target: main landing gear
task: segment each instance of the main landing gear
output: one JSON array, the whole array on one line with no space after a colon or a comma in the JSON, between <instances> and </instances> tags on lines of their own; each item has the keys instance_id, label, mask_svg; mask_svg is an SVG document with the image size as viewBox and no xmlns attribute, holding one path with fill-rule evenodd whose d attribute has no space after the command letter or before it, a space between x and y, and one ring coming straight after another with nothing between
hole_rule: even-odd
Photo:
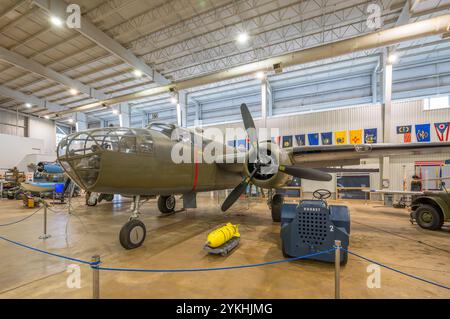
<instances>
[{"instance_id":1,"label":"main landing gear","mask_svg":"<svg viewBox=\"0 0 450 319\"><path fill-rule=\"evenodd\" d=\"M275 194L271 199L269 206L271 210L271 213L273 222L281 222L281 212L284 199L282 194Z\"/></svg>"},{"instance_id":2,"label":"main landing gear","mask_svg":"<svg viewBox=\"0 0 450 319\"><path fill-rule=\"evenodd\" d=\"M168 196L159 196L158 201L158 207L159 211L163 214L170 214L174 212L175 210L176 201L174 196L172 195Z\"/></svg>"},{"instance_id":3,"label":"main landing gear","mask_svg":"<svg viewBox=\"0 0 450 319\"><path fill-rule=\"evenodd\" d=\"M146 228L143 222L138 219L140 214L139 210L140 202L140 196L133 196L133 202L131 215L128 222L121 228L119 235L119 241L123 248L128 249L133 249L141 246L144 241L146 237Z\"/></svg>"}]
</instances>

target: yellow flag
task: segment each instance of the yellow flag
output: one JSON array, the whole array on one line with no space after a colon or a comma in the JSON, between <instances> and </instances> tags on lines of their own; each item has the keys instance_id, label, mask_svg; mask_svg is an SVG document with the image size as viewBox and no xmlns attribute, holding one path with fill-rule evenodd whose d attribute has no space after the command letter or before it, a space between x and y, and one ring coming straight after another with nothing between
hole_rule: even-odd
<instances>
[{"instance_id":1,"label":"yellow flag","mask_svg":"<svg viewBox=\"0 0 450 319\"><path fill-rule=\"evenodd\" d=\"M346 144L346 138L347 132L345 131L338 131L336 132L335 133L335 144Z\"/></svg>"},{"instance_id":2,"label":"yellow flag","mask_svg":"<svg viewBox=\"0 0 450 319\"><path fill-rule=\"evenodd\" d=\"M353 144L361 144L362 142L362 129L357 129L359 130L350 130L350 143Z\"/></svg>"}]
</instances>

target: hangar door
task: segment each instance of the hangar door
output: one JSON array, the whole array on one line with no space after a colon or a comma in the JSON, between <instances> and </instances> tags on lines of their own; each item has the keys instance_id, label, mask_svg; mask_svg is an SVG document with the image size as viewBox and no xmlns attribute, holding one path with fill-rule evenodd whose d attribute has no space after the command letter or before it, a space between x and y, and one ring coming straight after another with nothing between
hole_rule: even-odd
<instances>
[{"instance_id":1,"label":"hangar door","mask_svg":"<svg viewBox=\"0 0 450 319\"><path fill-rule=\"evenodd\" d=\"M337 175L337 199L366 199L367 193L363 190L370 190L370 173L359 173L357 174L345 174Z\"/></svg>"}]
</instances>

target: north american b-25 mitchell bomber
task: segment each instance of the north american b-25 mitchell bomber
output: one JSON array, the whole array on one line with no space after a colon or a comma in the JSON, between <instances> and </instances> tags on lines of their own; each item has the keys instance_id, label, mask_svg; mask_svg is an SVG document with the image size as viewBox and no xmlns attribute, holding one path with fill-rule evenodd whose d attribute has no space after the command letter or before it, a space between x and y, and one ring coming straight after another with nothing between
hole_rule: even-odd
<instances>
[{"instance_id":1,"label":"north american b-25 mitchell bomber","mask_svg":"<svg viewBox=\"0 0 450 319\"><path fill-rule=\"evenodd\" d=\"M250 145L249 149L242 152L232 149L217 155L214 161L201 161L205 148L201 147L206 143L218 143L207 139L202 139L201 133L180 128L176 125L164 123L152 123L146 128L109 128L91 129L66 136L59 144L57 150L58 160L68 175L82 188L87 191L108 194L118 194L134 197L134 204L129 221L122 228L119 235L121 245L127 249L137 248L144 242L146 235L145 225L139 220L140 197L158 196L158 207L161 213L168 214L173 213L175 208L175 195L182 195L184 208L196 208L196 193L234 188L221 206L222 212L227 210L239 199L250 183L265 189L274 189L284 186L291 177L320 181L331 181L332 175L318 169L360 164L360 159L399 155L436 153L450 150L450 142L395 144L329 145L321 146L301 146L282 149L270 140L259 141L253 119L246 105L242 103L241 112ZM280 221L282 199L281 195L275 194L270 201L273 221ZM188 150L191 161L176 163L173 159L173 149L180 145ZM219 145L222 149L230 148L224 142ZM203 141L198 146L197 140Z\"/></svg>"}]
</instances>

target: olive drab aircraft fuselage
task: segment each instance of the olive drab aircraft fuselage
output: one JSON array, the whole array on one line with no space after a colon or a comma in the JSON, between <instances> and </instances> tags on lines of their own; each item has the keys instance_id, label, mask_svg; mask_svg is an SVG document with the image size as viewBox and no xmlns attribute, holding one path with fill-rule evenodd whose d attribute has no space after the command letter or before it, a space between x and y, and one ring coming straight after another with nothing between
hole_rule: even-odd
<instances>
[{"instance_id":1,"label":"olive drab aircraft fuselage","mask_svg":"<svg viewBox=\"0 0 450 319\"><path fill-rule=\"evenodd\" d=\"M108 128L92 129L68 135L59 143L57 151L58 160L66 172L80 187L89 192L112 194L119 194L135 197L130 219L122 228L119 235L120 242L124 248L129 249L139 247L145 239L146 233L145 225L139 220L139 197L159 195L157 208L164 214L174 213L175 205L175 194L182 194L184 208L196 208L196 193L216 190L233 189L221 205L222 212L228 210L246 190L248 185L252 184L265 189L274 189L285 185L291 176L303 179L319 181L330 181L333 177L322 170L339 171L343 166L359 165L362 158L380 158L388 156L434 154L450 151L450 142L344 145L300 146L281 149L271 141L260 141L256 129L253 119L246 105L241 104L241 113L250 147L242 152L228 146L224 143L213 142L197 132L179 128L175 125L164 123L152 123L146 128ZM276 194L268 198L273 221L281 221L282 195ZM212 160L203 160L207 152L204 146L210 142L223 151L215 153ZM189 160L174 160L173 149L183 144L183 153Z\"/></svg>"},{"instance_id":2,"label":"olive drab aircraft fuselage","mask_svg":"<svg viewBox=\"0 0 450 319\"><path fill-rule=\"evenodd\" d=\"M184 194L217 190L231 189L241 182L244 174L243 163L235 163L229 166L218 163L208 163L203 157L204 147L207 143L218 143L202 138L202 145L195 145L193 141L198 133L184 131L193 136L188 142L172 137L173 130L184 130L171 124L156 123L146 128L111 128L93 129L73 134L66 137L61 141L58 147L58 159L66 171L75 182L87 191L110 194L120 194L128 196L167 195ZM188 149L190 161L175 163L172 158L172 151L176 144L184 144L184 150ZM238 151L222 144L223 154L237 154ZM284 174L284 178L277 178L276 184L283 185L289 176Z\"/></svg>"}]
</instances>

